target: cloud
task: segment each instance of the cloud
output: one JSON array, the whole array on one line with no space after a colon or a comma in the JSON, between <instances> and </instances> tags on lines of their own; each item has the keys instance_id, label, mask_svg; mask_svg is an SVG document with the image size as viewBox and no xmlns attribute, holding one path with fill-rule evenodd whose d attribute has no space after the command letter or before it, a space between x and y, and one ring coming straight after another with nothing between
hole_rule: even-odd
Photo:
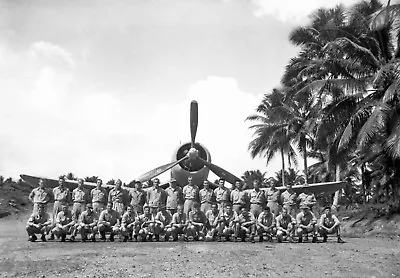
<instances>
[{"instance_id":1,"label":"cloud","mask_svg":"<svg viewBox=\"0 0 400 278\"><path fill-rule=\"evenodd\" d=\"M277 1L263 0L250 0L254 7L254 15L258 17L265 16L272 16L283 22L298 24L302 24L306 23L309 19L309 15L318 9L323 7L326 8L332 8L341 3L346 6L352 6L350 5L360 2L357 0L343 0L339 2L331 0L306 0L302 1L294 0Z\"/></svg>"},{"instance_id":2,"label":"cloud","mask_svg":"<svg viewBox=\"0 0 400 278\"><path fill-rule=\"evenodd\" d=\"M77 62L73 59L72 54L58 45L50 42L40 41L36 42L34 42L30 47L28 51L30 56L34 58L38 58L39 59L43 57L50 59L59 59L64 62L67 66L71 67L75 67Z\"/></svg>"}]
</instances>

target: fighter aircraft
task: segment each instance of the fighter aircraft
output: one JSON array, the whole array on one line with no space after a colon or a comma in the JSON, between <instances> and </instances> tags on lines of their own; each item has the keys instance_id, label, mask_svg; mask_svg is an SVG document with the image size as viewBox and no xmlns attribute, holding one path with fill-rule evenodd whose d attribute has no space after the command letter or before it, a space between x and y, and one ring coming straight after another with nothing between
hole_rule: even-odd
<instances>
[{"instance_id":1,"label":"fighter aircraft","mask_svg":"<svg viewBox=\"0 0 400 278\"><path fill-rule=\"evenodd\" d=\"M175 178L178 184L182 187L186 184L189 176L191 176L194 183L201 186L208 177L209 171L224 179L230 184L234 184L236 180L241 180L241 179L224 169L212 163L211 162L211 154L205 146L195 141L198 124L198 103L193 100L190 105L190 121L191 141L183 144L177 148L173 155L172 162L165 164L145 173L136 179L142 182L146 182L171 169L171 178ZM315 194L326 192L334 192L342 188L346 183L340 182L333 182L309 184L305 187L304 185L296 185L292 187L296 193L300 193L306 188L311 192ZM37 186L40 177L25 175L20 175L23 180L33 186ZM47 182L47 187L56 187L58 184L58 180L46 178ZM78 181L66 180L66 186L70 188L75 188ZM95 183L84 182L84 187L94 187ZM276 187L280 190L285 190L285 187ZM113 187L113 185L107 185L104 187ZM166 187L168 183L163 185Z\"/></svg>"}]
</instances>

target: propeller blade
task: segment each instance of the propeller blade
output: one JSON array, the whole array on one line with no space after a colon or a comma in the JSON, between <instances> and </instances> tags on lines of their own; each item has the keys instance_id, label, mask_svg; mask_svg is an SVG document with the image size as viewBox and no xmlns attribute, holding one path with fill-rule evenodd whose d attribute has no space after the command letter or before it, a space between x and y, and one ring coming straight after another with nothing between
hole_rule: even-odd
<instances>
[{"instance_id":1,"label":"propeller blade","mask_svg":"<svg viewBox=\"0 0 400 278\"><path fill-rule=\"evenodd\" d=\"M188 158L186 156L180 159L180 160L163 165L152 170L144 174L136 179L142 182L149 180L161 174L170 169L184 160Z\"/></svg>"},{"instance_id":2,"label":"propeller blade","mask_svg":"<svg viewBox=\"0 0 400 278\"><path fill-rule=\"evenodd\" d=\"M236 180L240 180L240 181L242 180L229 172L220 167L209 162L199 157L197 159L201 160L212 172L221 178L225 179L228 182L234 185Z\"/></svg>"},{"instance_id":3,"label":"propeller blade","mask_svg":"<svg viewBox=\"0 0 400 278\"><path fill-rule=\"evenodd\" d=\"M198 104L197 102L193 100L191 103L190 110L190 121L191 139L191 147L193 148L195 144L195 139L197 131L198 121Z\"/></svg>"}]
</instances>

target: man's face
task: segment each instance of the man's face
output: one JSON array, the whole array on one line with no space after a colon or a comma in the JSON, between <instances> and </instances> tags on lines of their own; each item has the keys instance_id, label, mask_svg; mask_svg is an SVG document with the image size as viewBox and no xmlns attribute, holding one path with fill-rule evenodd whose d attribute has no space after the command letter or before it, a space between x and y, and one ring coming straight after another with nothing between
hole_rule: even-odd
<instances>
[{"instance_id":1,"label":"man's face","mask_svg":"<svg viewBox=\"0 0 400 278\"><path fill-rule=\"evenodd\" d=\"M144 214L148 215L150 212L150 208L148 207L146 207L143 209L144 213Z\"/></svg>"},{"instance_id":2,"label":"man's face","mask_svg":"<svg viewBox=\"0 0 400 278\"><path fill-rule=\"evenodd\" d=\"M117 180L115 185L116 189L120 189L120 188L122 184L121 180Z\"/></svg>"},{"instance_id":3,"label":"man's face","mask_svg":"<svg viewBox=\"0 0 400 278\"><path fill-rule=\"evenodd\" d=\"M235 188L239 190L241 189L241 185L240 181L236 181L235 184Z\"/></svg>"},{"instance_id":4,"label":"man's face","mask_svg":"<svg viewBox=\"0 0 400 278\"><path fill-rule=\"evenodd\" d=\"M209 184L207 180L203 182L204 189L205 187L207 189L209 186Z\"/></svg>"},{"instance_id":5,"label":"man's face","mask_svg":"<svg viewBox=\"0 0 400 278\"><path fill-rule=\"evenodd\" d=\"M245 216L247 215L247 211L246 208L242 208L241 210L241 214Z\"/></svg>"},{"instance_id":6,"label":"man's face","mask_svg":"<svg viewBox=\"0 0 400 278\"><path fill-rule=\"evenodd\" d=\"M193 180L193 178L192 177L188 177L188 184L192 184Z\"/></svg>"},{"instance_id":7,"label":"man's face","mask_svg":"<svg viewBox=\"0 0 400 278\"><path fill-rule=\"evenodd\" d=\"M38 208L38 212L41 216L44 212L44 207L43 206L39 206Z\"/></svg>"},{"instance_id":8,"label":"man's face","mask_svg":"<svg viewBox=\"0 0 400 278\"><path fill-rule=\"evenodd\" d=\"M184 209L182 206L178 206L177 209L178 214L182 214Z\"/></svg>"},{"instance_id":9,"label":"man's face","mask_svg":"<svg viewBox=\"0 0 400 278\"><path fill-rule=\"evenodd\" d=\"M58 182L59 186L62 187L64 186L64 179L59 179Z\"/></svg>"},{"instance_id":10,"label":"man's face","mask_svg":"<svg viewBox=\"0 0 400 278\"><path fill-rule=\"evenodd\" d=\"M44 188L45 183L44 180L39 180L39 186L40 188Z\"/></svg>"},{"instance_id":11,"label":"man's face","mask_svg":"<svg viewBox=\"0 0 400 278\"><path fill-rule=\"evenodd\" d=\"M218 211L217 205L213 204L211 207L212 211L214 212Z\"/></svg>"},{"instance_id":12,"label":"man's face","mask_svg":"<svg viewBox=\"0 0 400 278\"><path fill-rule=\"evenodd\" d=\"M287 190L292 189L292 184L287 184L286 186Z\"/></svg>"},{"instance_id":13,"label":"man's face","mask_svg":"<svg viewBox=\"0 0 400 278\"><path fill-rule=\"evenodd\" d=\"M282 215L285 216L287 215L287 210L286 209L282 209Z\"/></svg>"},{"instance_id":14,"label":"man's face","mask_svg":"<svg viewBox=\"0 0 400 278\"><path fill-rule=\"evenodd\" d=\"M112 205L113 204L109 203L107 205L107 210L110 211L112 210Z\"/></svg>"},{"instance_id":15,"label":"man's face","mask_svg":"<svg viewBox=\"0 0 400 278\"><path fill-rule=\"evenodd\" d=\"M132 214L133 210L132 207L128 207L127 210L128 213L131 214Z\"/></svg>"},{"instance_id":16,"label":"man's face","mask_svg":"<svg viewBox=\"0 0 400 278\"><path fill-rule=\"evenodd\" d=\"M87 206L87 211L90 215L93 211L93 208L91 206Z\"/></svg>"},{"instance_id":17,"label":"man's face","mask_svg":"<svg viewBox=\"0 0 400 278\"><path fill-rule=\"evenodd\" d=\"M67 212L68 208L67 206L62 206L62 210L65 214Z\"/></svg>"},{"instance_id":18,"label":"man's face","mask_svg":"<svg viewBox=\"0 0 400 278\"><path fill-rule=\"evenodd\" d=\"M200 208L198 207L194 207L192 208L194 212L195 213L199 212Z\"/></svg>"},{"instance_id":19,"label":"man's face","mask_svg":"<svg viewBox=\"0 0 400 278\"><path fill-rule=\"evenodd\" d=\"M98 187L101 187L102 185L102 180L98 179L96 183Z\"/></svg>"},{"instance_id":20,"label":"man's face","mask_svg":"<svg viewBox=\"0 0 400 278\"><path fill-rule=\"evenodd\" d=\"M228 205L225 209L228 214L230 214L232 211L232 207L229 206Z\"/></svg>"},{"instance_id":21,"label":"man's face","mask_svg":"<svg viewBox=\"0 0 400 278\"><path fill-rule=\"evenodd\" d=\"M83 183L83 179L79 179L78 182L78 187L82 187Z\"/></svg>"},{"instance_id":22,"label":"man's face","mask_svg":"<svg viewBox=\"0 0 400 278\"><path fill-rule=\"evenodd\" d=\"M135 183L135 187L137 190L141 189L141 183Z\"/></svg>"},{"instance_id":23,"label":"man's face","mask_svg":"<svg viewBox=\"0 0 400 278\"><path fill-rule=\"evenodd\" d=\"M158 187L160 183L158 179L154 179L153 184L154 187L158 188Z\"/></svg>"},{"instance_id":24,"label":"man's face","mask_svg":"<svg viewBox=\"0 0 400 278\"><path fill-rule=\"evenodd\" d=\"M221 188L225 187L224 186L225 181L224 180L220 180L219 183L219 187Z\"/></svg>"},{"instance_id":25,"label":"man's face","mask_svg":"<svg viewBox=\"0 0 400 278\"><path fill-rule=\"evenodd\" d=\"M329 208L325 209L325 213L327 216L331 216L331 209L327 209Z\"/></svg>"},{"instance_id":26,"label":"man's face","mask_svg":"<svg viewBox=\"0 0 400 278\"><path fill-rule=\"evenodd\" d=\"M254 189L258 189L257 190L260 188L259 183L259 181L258 180L254 180L253 183Z\"/></svg>"},{"instance_id":27,"label":"man's face","mask_svg":"<svg viewBox=\"0 0 400 278\"><path fill-rule=\"evenodd\" d=\"M173 181L171 183L170 181L170 186L174 188L176 187L176 183L177 182Z\"/></svg>"}]
</instances>

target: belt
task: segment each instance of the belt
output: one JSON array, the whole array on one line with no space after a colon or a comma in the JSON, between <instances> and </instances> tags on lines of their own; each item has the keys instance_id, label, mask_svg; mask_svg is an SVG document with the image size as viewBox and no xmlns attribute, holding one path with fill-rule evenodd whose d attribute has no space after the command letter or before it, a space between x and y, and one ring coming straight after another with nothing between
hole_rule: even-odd
<instances>
[{"instance_id":1,"label":"belt","mask_svg":"<svg viewBox=\"0 0 400 278\"><path fill-rule=\"evenodd\" d=\"M87 202L83 201L75 201L74 204L77 203L81 204L85 204Z\"/></svg>"}]
</instances>

